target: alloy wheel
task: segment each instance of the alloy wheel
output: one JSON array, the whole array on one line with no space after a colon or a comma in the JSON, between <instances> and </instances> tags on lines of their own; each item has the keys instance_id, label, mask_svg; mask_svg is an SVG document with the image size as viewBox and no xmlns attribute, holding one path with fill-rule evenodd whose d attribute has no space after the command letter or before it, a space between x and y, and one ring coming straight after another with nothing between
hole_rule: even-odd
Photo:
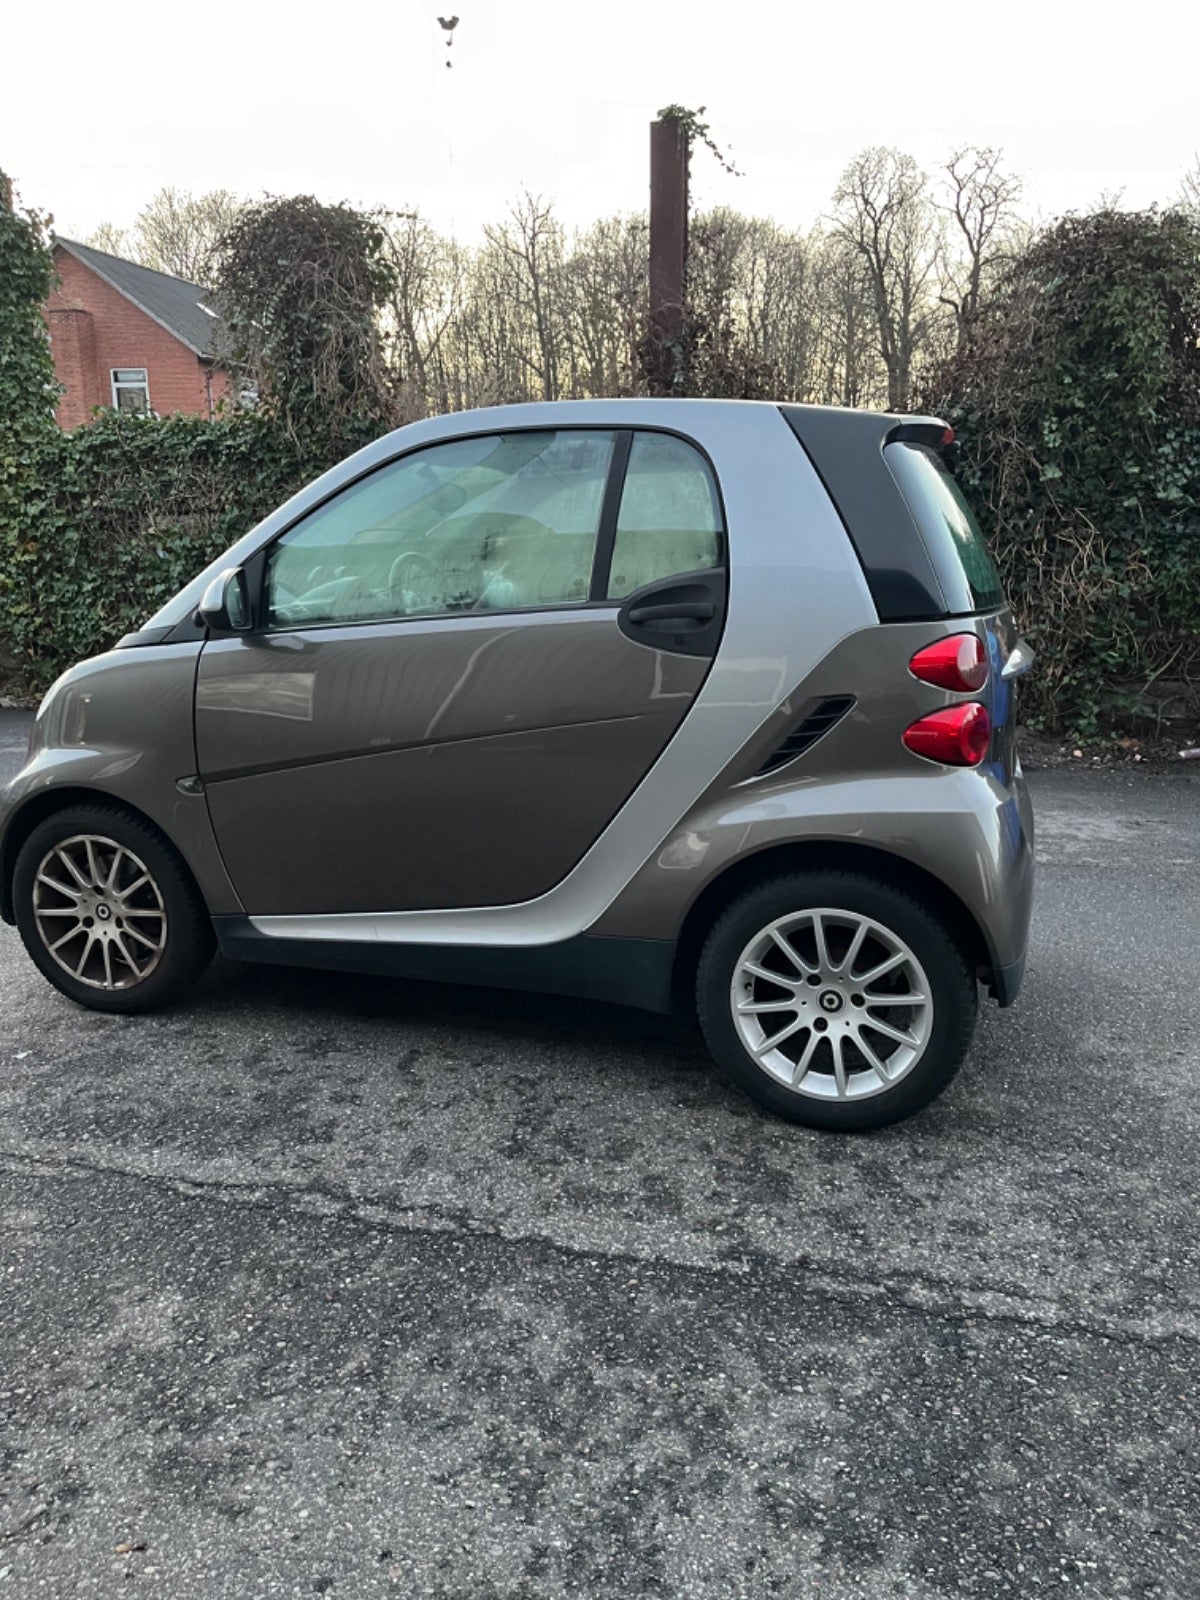
<instances>
[{"instance_id":1,"label":"alloy wheel","mask_svg":"<svg viewBox=\"0 0 1200 1600\"><path fill-rule=\"evenodd\" d=\"M102 835L81 834L53 844L38 866L33 889L33 913L39 939L52 959L76 982L102 990L129 989L143 982L160 965L167 943L167 915L162 893L144 862L129 849Z\"/></svg>"},{"instance_id":2,"label":"alloy wheel","mask_svg":"<svg viewBox=\"0 0 1200 1600\"><path fill-rule=\"evenodd\" d=\"M931 983L912 949L884 924L858 913L830 907L793 913L769 923L749 941L735 965L730 992L731 1012L743 1046L762 1069L795 1093L823 1099L860 1100L890 1090L913 1070L923 1055L931 1035L934 1009Z\"/></svg>"}]
</instances>

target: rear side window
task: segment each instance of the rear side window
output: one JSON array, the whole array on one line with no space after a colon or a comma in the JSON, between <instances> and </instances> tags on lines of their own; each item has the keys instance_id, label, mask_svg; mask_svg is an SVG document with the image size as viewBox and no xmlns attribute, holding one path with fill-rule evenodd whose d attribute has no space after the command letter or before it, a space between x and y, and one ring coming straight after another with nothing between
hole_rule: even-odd
<instances>
[{"instance_id":1,"label":"rear side window","mask_svg":"<svg viewBox=\"0 0 1200 1600\"><path fill-rule=\"evenodd\" d=\"M665 577L719 566L723 559L722 523L715 483L707 462L693 446L672 435L640 431L634 434L620 504L607 594L609 599L622 599L643 586Z\"/></svg>"},{"instance_id":2,"label":"rear side window","mask_svg":"<svg viewBox=\"0 0 1200 1600\"><path fill-rule=\"evenodd\" d=\"M884 458L917 525L946 598L949 613L966 613L991 609L1004 602L1000 580L983 535L958 486L939 454L922 444L896 440L885 447Z\"/></svg>"}]
</instances>

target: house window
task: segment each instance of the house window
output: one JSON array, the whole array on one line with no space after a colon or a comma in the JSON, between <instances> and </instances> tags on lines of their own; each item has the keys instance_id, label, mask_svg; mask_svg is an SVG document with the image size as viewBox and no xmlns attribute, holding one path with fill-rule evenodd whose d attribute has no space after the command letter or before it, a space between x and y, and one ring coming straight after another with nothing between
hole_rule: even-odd
<instances>
[{"instance_id":1,"label":"house window","mask_svg":"<svg viewBox=\"0 0 1200 1600\"><path fill-rule=\"evenodd\" d=\"M112 404L118 411L149 414L150 410L147 369L111 369L112 393Z\"/></svg>"}]
</instances>

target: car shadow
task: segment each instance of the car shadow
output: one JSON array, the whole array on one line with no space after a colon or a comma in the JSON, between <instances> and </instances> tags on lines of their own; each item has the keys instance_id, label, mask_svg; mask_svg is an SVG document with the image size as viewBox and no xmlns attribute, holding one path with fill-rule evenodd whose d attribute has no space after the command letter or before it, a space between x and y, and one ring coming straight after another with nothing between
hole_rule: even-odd
<instances>
[{"instance_id":1,"label":"car shadow","mask_svg":"<svg viewBox=\"0 0 1200 1600\"><path fill-rule=\"evenodd\" d=\"M335 1017L401 1022L434 1030L464 1027L508 1040L525 1037L564 1046L574 1045L596 1055L626 1051L642 1057L648 1053L709 1072L713 1066L694 1018L653 1013L609 1003L533 992L250 963L217 959L192 1003L221 1008L272 1005L289 1013L311 1015L326 1024Z\"/></svg>"}]
</instances>

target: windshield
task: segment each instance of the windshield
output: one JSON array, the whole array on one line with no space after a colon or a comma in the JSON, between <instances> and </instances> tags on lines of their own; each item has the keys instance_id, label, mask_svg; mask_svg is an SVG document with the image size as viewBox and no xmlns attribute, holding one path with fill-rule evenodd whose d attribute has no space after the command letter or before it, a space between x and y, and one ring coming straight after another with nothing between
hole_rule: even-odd
<instances>
[{"instance_id":1,"label":"windshield","mask_svg":"<svg viewBox=\"0 0 1200 1600\"><path fill-rule=\"evenodd\" d=\"M896 440L885 447L884 457L923 539L944 592L949 613L968 613L993 609L1004 603L1001 583L982 532L951 473L937 452L921 444Z\"/></svg>"}]
</instances>

